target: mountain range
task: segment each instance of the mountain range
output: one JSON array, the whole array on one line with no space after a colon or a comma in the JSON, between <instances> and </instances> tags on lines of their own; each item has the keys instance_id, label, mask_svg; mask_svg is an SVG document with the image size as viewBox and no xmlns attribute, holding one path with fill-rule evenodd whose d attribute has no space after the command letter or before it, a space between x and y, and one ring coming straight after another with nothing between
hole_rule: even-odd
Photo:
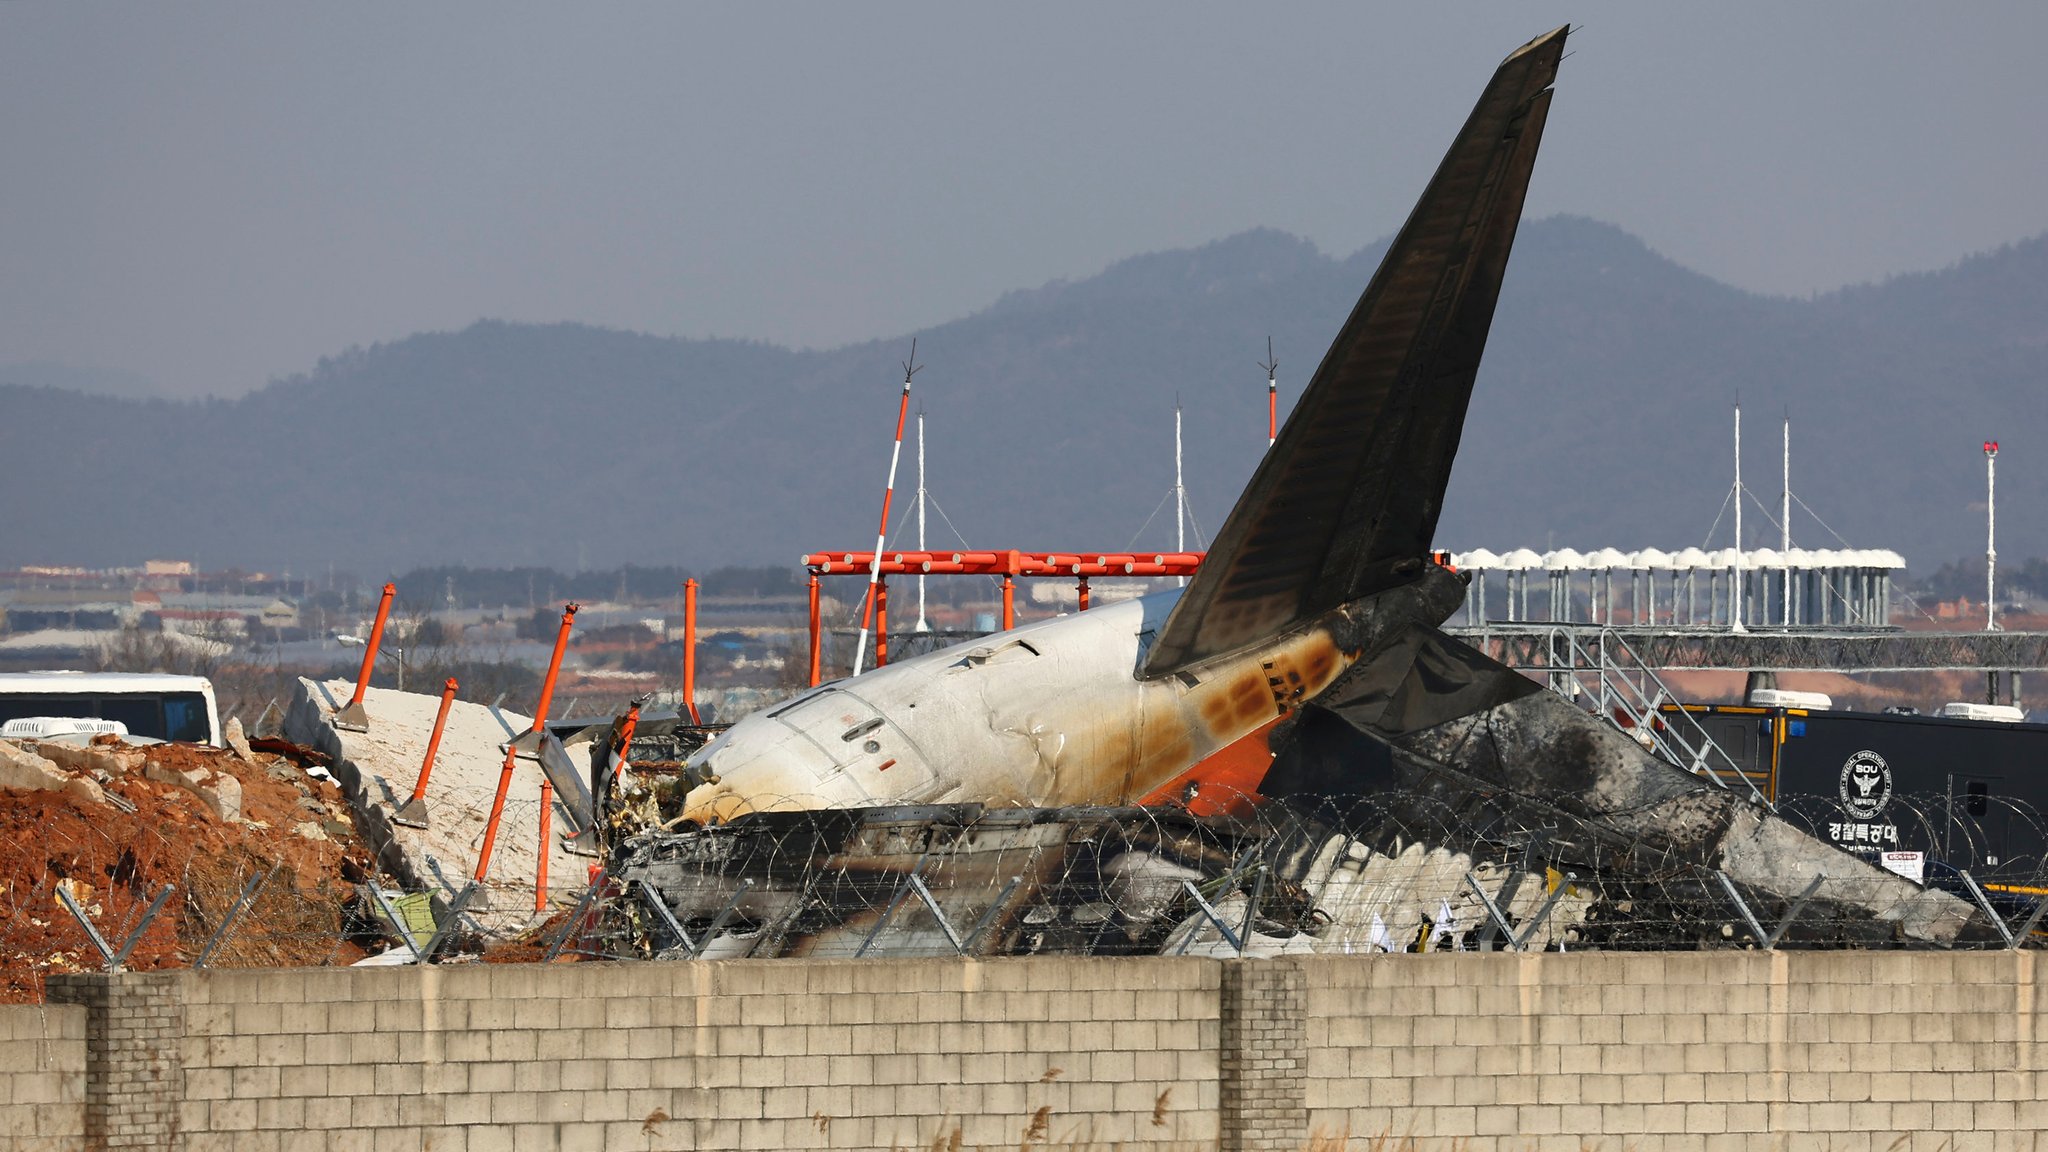
<instances>
[{"instance_id":1,"label":"mountain range","mask_svg":"<svg viewBox=\"0 0 2048 1152\"><path fill-rule=\"evenodd\" d=\"M484 322L344 352L238 399L180 402L0 383L0 564L133 564L148 556L309 574L332 567L371 579L416 565L793 564L799 552L871 546L910 335L818 352L756 342L667 338L579 325ZM1447 548L1658 547L1730 543L1731 417L1739 396L1745 416L1746 544L1777 545L1781 419L1791 414L1795 545L1896 548L1921 573L1984 546L1984 440L2000 440L2001 555L2048 555L2048 411L2037 386L2048 367L2048 238L2031 239L1933 271L1800 300L1749 294L1678 266L1619 229L1579 217L1525 222L1505 284L1438 535ZM1286 233L1257 229L1197 248L1126 258L1094 276L1011 293L972 315L918 332L913 408L926 411L929 546L1083 551L1173 547L1174 406L1182 406L1191 547L1216 529L1266 444L1265 340L1277 350L1283 415L1378 262L1383 244L1337 259ZM896 486L892 548L913 546L914 442Z\"/></svg>"}]
</instances>

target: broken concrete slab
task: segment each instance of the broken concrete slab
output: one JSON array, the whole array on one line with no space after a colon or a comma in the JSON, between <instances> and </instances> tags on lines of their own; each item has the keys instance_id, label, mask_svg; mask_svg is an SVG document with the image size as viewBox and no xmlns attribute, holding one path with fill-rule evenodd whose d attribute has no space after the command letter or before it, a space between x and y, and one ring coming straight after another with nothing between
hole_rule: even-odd
<instances>
[{"instance_id":1,"label":"broken concrete slab","mask_svg":"<svg viewBox=\"0 0 2048 1152\"><path fill-rule=\"evenodd\" d=\"M245 761L254 762L254 754L238 716L230 717L226 722L223 729L223 740L226 745Z\"/></svg>"},{"instance_id":2,"label":"broken concrete slab","mask_svg":"<svg viewBox=\"0 0 2048 1152\"><path fill-rule=\"evenodd\" d=\"M52 761L11 741L0 740L0 786L33 789L41 787L39 781L45 778L60 780L63 776Z\"/></svg>"},{"instance_id":3,"label":"broken concrete slab","mask_svg":"<svg viewBox=\"0 0 2048 1152\"><path fill-rule=\"evenodd\" d=\"M353 682L300 680L284 722L285 737L326 754L355 815L356 829L384 866L408 888L451 900L473 877L504 760L504 744L531 727L531 718L459 701L452 704L424 802L428 817L425 829L399 825L391 818L412 794L439 705L439 697L371 687L364 702L377 721L364 733L335 728L336 706L353 695ZM517 759L485 886L488 908L469 905L487 931L513 931L534 920L534 881L539 852L539 788L543 776L537 762ZM590 859L569 853L560 840L569 823L559 809L553 814L548 859L550 907L573 904L583 893Z\"/></svg>"},{"instance_id":4,"label":"broken concrete slab","mask_svg":"<svg viewBox=\"0 0 2048 1152\"><path fill-rule=\"evenodd\" d=\"M221 822L231 822L243 819L242 785L235 777L223 772L208 772L197 769L182 771L167 768L150 759L143 768L145 778L184 789L199 798Z\"/></svg>"},{"instance_id":5,"label":"broken concrete slab","mask_svg":"<svg viewBox=\"0 0 2048 1152\"><path fill-rule=\"evenodd\" d=\"M38 752L45 757L67 767L87 772L95 772L117 777L142 769L148 757L144 749L121 745L79 745L58 741L45 741L38 744Z\"/></svg>"},{"instance_id":6,"label":"broken concrete slab","mask_svg":"<svg viewBox=\"0 0 2048 1152\"><path fill-rule=\"evenodd\" d=\"M50 759L8 741L0 740L0 789L23 791L60 791L94 804L106 804L105 793L93 779L65 771Z\"/></svg>"}]
</instances>

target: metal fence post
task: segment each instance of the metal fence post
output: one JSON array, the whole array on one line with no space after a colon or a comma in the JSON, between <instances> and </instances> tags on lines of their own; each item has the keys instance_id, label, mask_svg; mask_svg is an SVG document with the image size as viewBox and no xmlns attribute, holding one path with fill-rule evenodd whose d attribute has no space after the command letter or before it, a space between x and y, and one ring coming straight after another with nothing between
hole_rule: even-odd
<instances>
[{"instance_id":1,"label":"metal fence post","mask_svg":"<svg viewBox=\"0 0 2048 1152\"><path fill-rule=\"evenodd\" d=\"M1520 951L1520 944L1512 927L1503 913L1472 872L1465 873L1465 879L1482 903L1487 913L1493 929L1498 931L1505 940L1508 950ZM1491 951L1491 936L1483 934L1480 941L1481 951Z\"/></svg>"},{"instance_id":2,"label":"metal fence post","mask_svg":"<svg viewBox=\"0 0 2048 1152\"><path fill-rule=\"evenodd\" d=\"M1245 951L1244 941L1236 935L1216 910L1202 896L1192 881L1182 880L1182 886L1201 912L1236 950L1241 958ZM1176 951L1176 955L1185 953L1199 931L1198 927L1190 931Z\"/></svg>"},{"instance_id":3,"label":"metal fence post","mask_svg":"<svg viewBox=\"0 0 2048 1152\"><path fill-rule=\"evenodd\" d=\"M908 879L909 884L931 914L956 951L956 955L962 954L963 940L950 923L928 888L919 876L913 874Z\"/></svg>"},{"instance_id":4,"label":"metal fence post","mask_svg":"<svg viewBox=\"0 0 2048 1152\"><path fill-rule=\"evenodd\" d=\"M1736 907L1743 919L1751 929L1752 937L1760 947L1769 947L1765 943L1767 935L1747 904L1738 893L1732 882L1724 871L1716 870L1712 874L1716 877L1726 894Z\"/></svg>"},{"instance_id":5,"label":"metal fence post","mask_svg":"<svg viewBox=\"0 0 2048 1152\"><path fill-rule=\"evenodd\" d=\"M1254 929L1256 912L1262 898L1268 872L1262 868L1255 878L1252 889L1249 894L1243 923L1239 931L1240 939L1246 942L1251 941Z\"/></svg>"},{"instance_id":6,"label":"metal fence post","mask_svg":"<svg viewBox=\"0 0 2048 1152\"><path fill-rule=\"evenodd\" d=\"M175 888L174 884L166 884L149 906L139 922L112 959L109 971L119 970Z\"/></svg>"},{"instance_id":7,"label":"metal fence post","mask_svg":"<svg viewBox=\"0 0 2048 1152\"><path fill-rule=\"evenodd\" d=\"M1000 910L1006 906L1010 898L1022 882L1023 877L1019 875L1013 877L977 922L975 926L964 939L961 948L962 954L971 949L981 936L993 923Z\"/></svg>"},{"instance_id":8,"label":"metal fence post","mask_svg":"<svg viewBox=\"0 0 2048 1152\"><path fill-rule=\"evenodd\" d=\"M565 923L561 931L557 933L543 954L543 963L552 963L558 958L570 938L575 935L584 918L607 880L607 873L600 867L593 876Z\"/></svg>"},{"instance_id":9,"label":"metal fence post","mask_svg":"<svg viewBox=\"0 0 2048 1152\"><path fill-rule=\"evenodd\" d=\"M257 895L272 876L283 866L279 862L266 872L254 875L211 936L192 966L196 969L204 969L215 950L228 939L231 929L243 911L252 905Z\"/></svg>"},{"instance_id":10,"label":"metal fence post","mask_svg":"<svg viewBox=\"0 0 2048 1152\"><path fill-rule=\"evenodd\" d=\"M1576 873L1565 872L1561 877L1555 889L1551 891L1545 901L1527 923L1521 935L1515 939L1515 951L1524 950L1576 878Z\"/></svg>"},{"instance_id":11,"label":"metal fence post","mask_svg":"<svg viewBox=\"0 0 2048 1152\"><path fill-rule=\"evenodd\" d=\"M67 888L60 884L55 890L60 901L86 932L91 943L99 953L109 972L113 970L113 951L85 913L71 896Z\"/></svg>"},{"instance_id":12,"label":"metal fence post","mask_svg":"<svg viewBox=\"0 0 2048 1152\"><path fill-rule=\"evenodd\" d=\"M656 916L667 930L674 936L693 958L697 952L697 946L658 894L642 881L636 885L641 900ZM656 949L655 956L658 959L674 949Z\"/></svg>"},{"instance_id":13,"label":"metal fence post","mask_svg":"<svg viewBox=\"0 0 2048 1152\"><path fill-rule=\"evenodd\" d=\"M740 883L704 933L701 944L693 954L693 958L699 956L711 945L737 908L739 901L754 884L754 879L748 878Z\"/></svg>"},{"instance_id":14,"label":"metal fence post","mask_svg":"<svg viewBox=\"0 0 2048 1152\"><path fill-rule=\"evenodd\" d=\"M898 884L883 912L855 952L854 958L858 959L863 956L890 922L901 903L910 891L910 883L916 879L916 869L913 869L905 881ZM921 859L918 867L923 865Z\"/></svg>"},{"instance_id":15,"label":"metal fence post","mask_svg":"<svg viewBox=\"0 0 2048 1152\"><path fill-rule=\"evenodd\" d=\"M2003 917L1996 912L1982 888L1968 870L1960 870L1960 875L1990 922L1996 928L2008 949L2017 948L2014 935L2005 922Z\"/></svg>"},{"instance_id":16,"label":"metal fence post","mask_svg":"<svg viewBox=\"0 0 2048 1152\"><path fill-rule=\"evenodd\" d=\"M2044 895L2035 905L2033 910L2022 926L2014 933L2015 941L2014 947L2021 947L2030 939L2034 930L2048 910L2048 895Z\"/></svg>"},{"instance_id":17,"label":"metal fence post","mask_svg":"<svg viewBox=\"0 0 2048 1152\"><path fill-rule=\"evenodd\" d=\"M1771 933L1764 946L1767 950L1774 949L1811 899L1818 891L1826 879L1825 872L1818 872L1801 894L1795 899L1792 905L1780 922Z\"/></svg>"},{"instance_id":18,"label":"metal fence post","mask_svg":"<svg viewBox=\"0 0 2048 1152\"><path fill-rule=\"evenodd\" d=\"M150 904L135 927L118 950L112 949L85 912L76 902L67 889L61 886L55 889L60 901L85 930L90 941L102 957L106 970L110 974L120 969L175 888L175 884L166 884Z\"/></svg>"},{"instance_id":19,"label":"metal fence post","mask_svg":"<svg viewBox=\"0 0 2048 1152\"><path fill-rule=\"evenodd\" d=\"M420 955L420 947L404 918L400 916L390 902L388 897L372 879L363 886L396 930L401 940L417 960Z\"/></svg>"},{"instance_id":20,"label":"metal fence post","mask_svg":"<svg viewBox=\"0 0 2048 1152\"><path fill-rule=\"evenodd\" d=\"M479 885L473 882L468 885L449 903L434 932L418 954L418 960L422 963L430 962L442 943L453 932L468 903L481 889Z\"/></svg>"}]
</instances>

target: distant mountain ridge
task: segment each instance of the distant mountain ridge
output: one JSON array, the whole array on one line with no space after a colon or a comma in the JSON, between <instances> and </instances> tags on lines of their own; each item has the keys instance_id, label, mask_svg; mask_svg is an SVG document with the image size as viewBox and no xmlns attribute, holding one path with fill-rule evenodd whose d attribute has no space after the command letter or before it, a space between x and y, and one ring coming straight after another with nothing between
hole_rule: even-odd
<instances>
[{"instance_id":1,"label":"distant mountain ridge","mask_svg":"<svg viewBox=\"0 0 2048 1152\"><path fill-rule=\"evenodd\" d=\"M864 547L871 541L907 336L826 351L794 351L758 342L672 339L578 325L485 322L345 352L240 399L169 403L0 384L0 562L108 565L157 556L307 572L334 566L371 578L417 565L792 563L802 550ZM1983 547L1981 440L2001 439L2001 555L2048 554L2048 530L2034 512L2048 493L2048 407L2036 399L2048 362L2048 237L2025 241L1942 269L1802 300L1749 295L1674 264L1619 229L1579 217L1526 221L1511 263L1438 537L1446 547L1675 547L1702 542L1731 484L1730 405L1745 403L1745 475L1761 507L1777 512L1780 415L1793 414L1793 490L1855 546L1898 548L1920 572ZM1264 340L1278 349L1282 404L1290 404L1376 265L1384 244L1334 259L1298 238L1262 228L1192 249L1130 257L1091 277L1008 293L983 312L916 333L923 362L913 399L929 412L930 544L957 547L949 521L977 548L1108 549L1171 546L1172 416L1176 396L1185 407L1188 483L1199 527L1213 533L1265 445ZM1795 509L1794 541L1818 548L1839 541ZM1744 514L1751 546L1778 540L1758 504ZM908 508L915 463L907 451L895 509Z\"/></svg>"}]
</instances>

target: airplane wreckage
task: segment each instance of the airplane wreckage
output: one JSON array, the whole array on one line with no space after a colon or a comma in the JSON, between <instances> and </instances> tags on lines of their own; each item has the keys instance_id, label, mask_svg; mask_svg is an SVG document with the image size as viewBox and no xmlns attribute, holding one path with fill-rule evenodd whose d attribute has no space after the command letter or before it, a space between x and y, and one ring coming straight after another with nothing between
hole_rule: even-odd
<instances>
[{"instance_id":1,"label":"airplane wreckage","mask_svg":"<svg viewBox=\"0 0 2048 1152\"><path fill-rule=\"evenodd\" d=\"M1985 931L1972 906L1817 839L1713 774L1674 766L1616 727L1439 630L1464 599L1464 578L1432 559L1431 542L1547 114L1567 32L1559 28L1518 49L1501 64L1187 587L1017 628L826 684L741 721L695 754L668 787L601 788L619 933L644 953L715 956L1348 951L1459 948L1754 946L1784 938L1819 944L1939 947ZM618 762L599 739L593 757Z\"/></svg>"}]
</instances>

